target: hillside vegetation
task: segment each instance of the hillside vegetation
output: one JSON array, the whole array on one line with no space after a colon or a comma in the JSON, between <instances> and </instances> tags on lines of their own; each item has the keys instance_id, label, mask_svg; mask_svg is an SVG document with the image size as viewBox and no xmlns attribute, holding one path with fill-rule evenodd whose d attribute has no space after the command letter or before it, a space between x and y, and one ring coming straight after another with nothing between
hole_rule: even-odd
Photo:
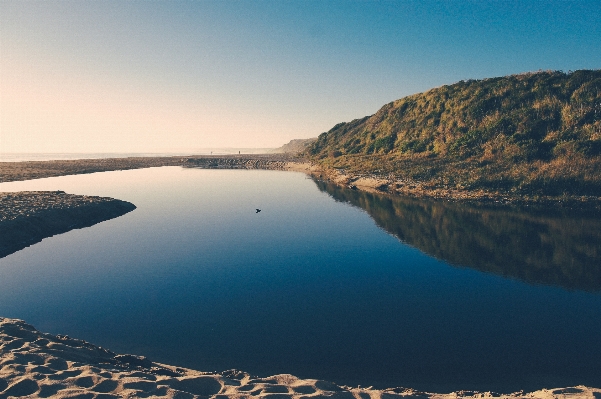
<instances>
[{"instance_id":1,"label":"hillside vegetation","mask_svg":"<svg viewBox=\"0 0 601 399\"><path fill-rule=\"evenodd\" d=\"M557 71L536 72L489 79L463 81L399 99L384 106L374 115L336 125L307 148L306 155L323 167L361 176L374 175L402 184L419 184L424 189L442 189L466 191L484 191L501 195L512 194L520 196L601 196L601 70L581 70L569 73Z\"/></svg>"}]
</instances>

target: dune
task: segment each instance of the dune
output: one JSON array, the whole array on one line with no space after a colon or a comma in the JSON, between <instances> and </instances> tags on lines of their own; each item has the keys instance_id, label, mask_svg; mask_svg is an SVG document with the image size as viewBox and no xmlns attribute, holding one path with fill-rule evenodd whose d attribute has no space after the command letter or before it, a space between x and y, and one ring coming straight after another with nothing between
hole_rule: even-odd
<instances>
[{"instance_id":1,"label":"dune","mask_svg":"<svg viewBox=\"0 0 601 399\"><path fill-rule=\"evenodd\" d=\"M315 379L300 379L292 375L284 374L260 378L239 370L229 370L221 372L203 372L154 362L145 357L126 354L117 354L107 349L64 335L53 335L37 331L34 327L21 320L0 317L0 399L17 398L163 398L213 398L217 399L234 398L265 398L274 399L311 398L356 399L433 398L447 399L456 398L539 398L543 399L560 398L568 399L584 398L601 399L601 389L582 386L541 390L530 393L519 392L501 395L490 392L461 391L446 394L428 393L406 388L393 388L381 390L370 388L340 386L334 383Z\"/></svg>"}]
</instances>

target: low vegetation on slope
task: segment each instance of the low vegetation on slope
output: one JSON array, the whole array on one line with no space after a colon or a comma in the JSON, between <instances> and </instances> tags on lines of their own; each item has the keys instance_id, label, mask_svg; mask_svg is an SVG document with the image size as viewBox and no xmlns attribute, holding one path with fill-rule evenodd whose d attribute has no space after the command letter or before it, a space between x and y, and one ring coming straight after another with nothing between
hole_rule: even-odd
<instances>
[{"instance_id":1,"label":"low vegetation on slope","mask_svg":"<svg viewBox=\"0 0 601 399\"><path fill-rule=\"evenodd\" d=\"M536 72L489 79L463 81L406 97L385 105L374 115L340 124L320 135L305 153L320 165L359 175L371 174L395 180L423 184L426 189L481 190L494 193L536 196L601 196L601 70L581 70L569 73L557 71Z\"/></svg>"}]
</instances>

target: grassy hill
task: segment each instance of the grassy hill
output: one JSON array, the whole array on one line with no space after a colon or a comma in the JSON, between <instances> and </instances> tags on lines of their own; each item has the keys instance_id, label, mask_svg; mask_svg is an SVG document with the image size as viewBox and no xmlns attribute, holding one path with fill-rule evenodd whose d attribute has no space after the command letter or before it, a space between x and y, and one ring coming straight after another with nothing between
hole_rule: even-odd
<instances>
[{"instance_id":1,"label":"grassy hill","mask_svg":"<svg viewBox=\"0 0 601 399\"><path fill-rule=\"evenodd\" d=\"M358 176L373 175L403 184L419 184L425 190L439 189L466 191L480 190L501 195L532 196L601 196L601 70L582 70L568 73L556 71L536 72L489 79L463 81L406 97L385 105L374 115L339 124L320 136L306 151L308 156L326 169L334 168Z\"/></svg>"}]
</instances>

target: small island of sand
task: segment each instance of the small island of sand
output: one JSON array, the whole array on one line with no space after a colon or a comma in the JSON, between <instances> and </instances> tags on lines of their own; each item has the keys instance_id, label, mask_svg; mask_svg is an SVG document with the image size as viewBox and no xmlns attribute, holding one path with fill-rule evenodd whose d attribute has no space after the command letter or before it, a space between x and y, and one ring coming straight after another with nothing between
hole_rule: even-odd
<instances>
[{"instance_id":1,"label":"small island of sand","mask_svg":"<svg viewBox=\"0 0 601 399\"><path fill-rule=\"evenodd\" d=\"M87 196L68 194L62 191L46 191L42 192L34 192L0 193L0 258L4 257L53 235L60 234L78 228L88 227L100 222L120 216L135 209L135 205L128 202L105 197Z\"/></svg>"}]
</instances>

